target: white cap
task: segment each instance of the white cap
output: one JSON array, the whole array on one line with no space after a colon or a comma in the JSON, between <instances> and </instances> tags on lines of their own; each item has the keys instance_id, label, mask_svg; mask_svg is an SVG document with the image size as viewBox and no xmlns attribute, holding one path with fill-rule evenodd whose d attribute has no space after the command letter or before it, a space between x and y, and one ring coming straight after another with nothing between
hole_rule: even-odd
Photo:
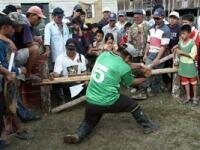
<instances>
[{"instance_id":1,"label":"white cap","mask_svg":"<svg viewBox=\"0 0 200 150\"><path fill-rule=\"evenodd\" d=\"M169 18L170 16L174 16L179 19L180 17L178 12L174 11L173 11L169 14Z\"/></svg>"},{"instance_id":2,"label":"white cap","mask_svg":"<svg viewBox=\"0 0 200 150\"><path fill-rule=\"evenodd\" d=\"M132 44L128 43L127 43L123 45L126 51L127 51L133 58L136 52L136 49L135 48Z\"/></svg>"},{"instance_id":3,"label":"white cap","mask_svg":"<svg viewBox=\"0 0 200 150\"><path fill-rule=\"evenodd\" d=\"M108 7L104 7L102 11L103 12L107 11L111 12L110 8Z\"/></svg>"}]
</instances>

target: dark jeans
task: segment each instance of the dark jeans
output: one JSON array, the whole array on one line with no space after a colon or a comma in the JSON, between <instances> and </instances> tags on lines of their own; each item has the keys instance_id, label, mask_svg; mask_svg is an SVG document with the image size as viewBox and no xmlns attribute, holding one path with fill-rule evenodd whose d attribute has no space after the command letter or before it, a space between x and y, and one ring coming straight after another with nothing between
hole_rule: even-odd
<instances>
[{"instance_id":1,"label":"dark jeans","mask_svg":"<svg viewBox=\"0 0 200 150\"><path fill-rule=\"evenodd\" d=\"M84 118L83 122L86 122L89 129L88 133L87 133L88 135L97 124L100 120L104 113L111 113L128 112L134 112L137 108L138 110L139 106L136 101L126 96L122 95L120 95L119 99L114 104L109 106L105 106L95 105L87 102L86 104L85 115L85 120ZM81 132L79 127L78 133L80 136L79 132Z\"/></svg>"}]
</instances>

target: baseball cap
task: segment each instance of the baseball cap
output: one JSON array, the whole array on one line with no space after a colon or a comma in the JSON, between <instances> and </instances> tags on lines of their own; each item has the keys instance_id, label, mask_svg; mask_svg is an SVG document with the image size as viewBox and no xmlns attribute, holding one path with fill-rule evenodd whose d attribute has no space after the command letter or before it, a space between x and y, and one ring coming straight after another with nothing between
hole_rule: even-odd
<instances>
[{"instance_id":1,"label":"baseball cap","mask_svg":"<svg viewBox=\"0 0 200 150\"><path fill-rule=\"evenodd\" d=\"M18 25L22 25L27 24L27 21L26 21L24 16L21 16L23 15L17 12L13 12L8 15L10 19L14 22L14 24Z\"/></svg>"},{"instance_id":2,"label":"baseball cap","mask_svg":"<svg viewBox=\"0 0 200 150\"><path fill-rule=\"evenodd\" d=\"M73 9L74 11L81 10L82 10L82 8L80 4L76 4L78 5L75 5Z\"/></svg>"},{"instance_id":3,"label":"baseball cap","mask_svg":"<svg viewBox=\"0 0 200 150\"><path fill-rule=\"evenodd\" d=\"M115 13L111 13L109 17L109 20L112 21L116 21L117 19L117 17Z\"/></svg>"},{"instance_id":4,"label":"baseball cap","mask_svg":"<svg viewBox=\"0 0 200 150\"><path fill-rule=\"evenodd\" d=\"M64 10L59 7L57 7L53 10L52 15L54 16L58 16L63 17L64 15Z\"/></svg>"},{"instance_id":5,"label":"baseball cap","mask_svg":"<svg viewBox=\"0 0 200 150\"><path fill-rule=\"evenodd\" d=\"M103 12L111 12L110 8L108 7L104 7L102 11Z\"/></svg>"},{"instance_id":6,"label":"baseball cap","mask_svg":"<svg viewBox=\"0 0 200 150\"><path fill-rule=\"evenodd\" d=\"M160 17L164 16L164 10L165 9L159 8L155 10L153 16L154 17Z\"/></svg>"},{"instance_id":7,"label":"baseball cap","mask_svg":"<svg viewBox=\"0 0 200 150\"><path fill-rule=\"evenodd\" d=\"M67 50L75 50L76 48L76 41L74 39L70 38L71 39L68 39L65 46L66 46Z\"/></svg>"},{"instance_id":8,"label":"baseball cap","mask_svg":"<svg viewBox=\"0 0 200 150\"><path fill-rule=\"evenodd\" d=\"M133 58L136 51L135 47L131 44L129 43L124 44L122 45L123 49L127 52L128 52Z\"/></svg>"},{"instance_id":9,"label":"baseball cap","mask_svg":"<svg viewBox=\"0 0 200 150\"><path fill-rule=\"evenodd\" d=\"M142 9L137 9L133 11L133 15L137 14L142 15L144 15L144 13Z\"/></svg>"},{"instance_id":10,"label":"baseball cap","mask_svg":"<svg viewBox=\"0 0 200 150\"><path fill-rule=\"evenodd\" d=\"M180 17L178 12L174 11L172 11L169 15L169 17L174 16L179 19Z\"/></svg>"},{"instance_id":11,"label":"baseball cap","mask_svg":"<svg viewBox=\"0 0 200 150\"><path fill-rule=\"evenodd\" d=\"M118 16L126 16L126 12L121 10L119 11L118 12Z\"/></svg>"},{"instance_id":12,"label":"baseball cap","mask_svg":"<svg viewBox=\"0 0 200 150\"><path fill-rule=\"evenodd\" d=\"M40 8L37 6L33 6L29 8L27 12L30 13L35 14L44 19L45 18L46 18L43 13L41 9L42 8Z\"/></svg>"}]
</instances>

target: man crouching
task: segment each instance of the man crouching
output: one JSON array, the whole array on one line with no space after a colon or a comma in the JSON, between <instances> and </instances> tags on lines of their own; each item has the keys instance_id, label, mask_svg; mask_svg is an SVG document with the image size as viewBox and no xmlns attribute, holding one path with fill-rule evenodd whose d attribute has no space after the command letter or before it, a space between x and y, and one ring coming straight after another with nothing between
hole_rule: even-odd
<instances>
[{"instance_id":1,"label":"man crouching","mask_svg":"<svg viewBox=\"0 0 200 150\"><path fill-rule=\"evenodd\" d=\"M97 58L96 62L92 71L91 78L87 89L86 96L86 102L85 117L80 126L77 130L75 134L64 136L64 143L78 143L91 133L95 126L97 125L104 113L130 112L135 119L138 124L144 129L144 133L150 133L157 129L158 129L158 125L155 124L149 120L135 100L128 97L119 93L120 85L122 84L126 86L136 85L137 84L141 84L146 78L140 78L134 79L134 75L132 74L132 70L128 63L129 63L134 52L134 48L129 44L125 44L127 45L120 46L117 51L113 52L109 51L110 52L104 52Z\"/></svg>"}]
</instances>

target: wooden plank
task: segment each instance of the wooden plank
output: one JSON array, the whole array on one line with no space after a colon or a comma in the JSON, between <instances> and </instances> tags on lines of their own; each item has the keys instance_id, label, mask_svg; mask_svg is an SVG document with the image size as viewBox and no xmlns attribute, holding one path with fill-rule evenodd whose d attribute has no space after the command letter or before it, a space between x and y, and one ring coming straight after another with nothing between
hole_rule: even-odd
<instances>
[{"instance_id":1,"label":"wooden plank","mask_svg":"<svg viewBox=\"0 0 200 150\"><path fill-rule=\"evenodd\" d=\"M64 104L52 109L51 112L56 113L64 110L70 108L83 102L84 100L85 102L85 96L83 96L78 98L74 100L73 100L70 102Z\"/></svg>"},{"instance_id":2,"label":"wooden plank","mask_svg":"<svg viewBox=\"0 0 200 150\"><path fill-rule=\"evenodd\" d=\"M66 83L73 82L86 81L90 80L90 75L83 75L81 76L65 77L54 78L54 80L45 79L44 78L42 82L38 83L33 83L33 85L49 85L53 84ZM178 69L176 68L165 68L161 69L153 69L152 71L152 75L162 74L167 73L172 73L177 72Z\"/></svg>"},{"instance_id":3,"label":"wooden plank","mask_svg":"<svg viewBox=\"0 0 200 150\"><path fill-rule=\"evenodd\" d=\"M152 75L155 75L169 73L174 73L178 71L178 68L164 68L162 69L156 69L152 70Z\"/></svg>"},{"instance_id":4,"label":"wooden plank","mask_svg":"<svg viewBox=\"0 0 200 150\"><path fill-rule=\"evenodd\" d=\"M33 85L48 85L55 84L64 83L75 82L82 81L86 81L90 80L90 75L85 75L81 76L77 76L69 77L64 77L54 78L54 80L47 79L43 79L43 81L39 83L33 83Z\"/></svg>"}]
</instances>

